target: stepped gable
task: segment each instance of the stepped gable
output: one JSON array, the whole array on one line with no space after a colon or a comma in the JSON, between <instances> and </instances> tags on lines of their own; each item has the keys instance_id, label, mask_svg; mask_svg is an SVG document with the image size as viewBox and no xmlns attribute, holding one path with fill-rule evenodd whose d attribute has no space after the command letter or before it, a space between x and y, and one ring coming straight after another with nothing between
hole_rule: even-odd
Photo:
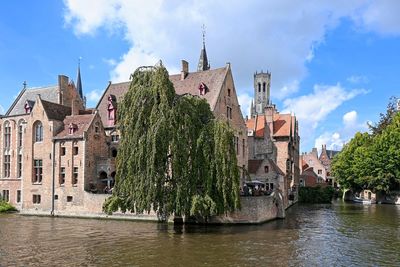
<instances>
[{"instance_id":1,"label":"stepped gable","mask_svg":"<svg viewBox=\"0 0 400 267\"><path fill-rule=\"evenodd\" d=\"M71 108L63 105L58 104L41 99L42 105L45 112L49 120L56 120L61 121L67 116L71 114Z\"/></svg>"},{"instance_id":2,"label":"stepped gable","mask_svg":"<svg viewBox=\"0 0 400 267\"><path fill-rule=\"evenodd\" d=\"M24 107L26 102L29 101L32 103L34 103L37 95L40 95L40 99L55 103L59 103L58 90L58 85L53 86L43 87L27 89L23 89L9 109L5 115L7 116L11 116L25 114L25 109Z\"/></svg>"},{"instance_id":3,"label":"stepped gable","mask_svg":"<svg viewBox=\"0 0 400 267\"><path fill-rule=\"evenodd\" d=\"M64 126L64 128L53 138L56 139L72 139L83 138L84 136L84 132L88 130L96 114L87 114L83 115L78 115L68 116L63 120ZM70 127L71 125L77 128L72 132L74 133L70 133Z\"/></svg>"}]
</instances>

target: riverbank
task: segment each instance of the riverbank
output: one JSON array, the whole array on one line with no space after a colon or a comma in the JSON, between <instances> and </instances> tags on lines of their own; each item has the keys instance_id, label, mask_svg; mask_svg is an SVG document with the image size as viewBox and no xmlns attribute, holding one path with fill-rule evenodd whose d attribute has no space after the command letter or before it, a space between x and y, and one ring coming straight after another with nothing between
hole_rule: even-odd
<instances>
[{"instance_id":1,"label":"riverbank","mask_svg":"<svg viewBox=\"0 0 400 267\"><path fill-rule=\"evenodd\" d=\"M0 201L0 213L10 212L14 212L18 210L10 204L4 201Z\"/></svg>"}]
</instances>

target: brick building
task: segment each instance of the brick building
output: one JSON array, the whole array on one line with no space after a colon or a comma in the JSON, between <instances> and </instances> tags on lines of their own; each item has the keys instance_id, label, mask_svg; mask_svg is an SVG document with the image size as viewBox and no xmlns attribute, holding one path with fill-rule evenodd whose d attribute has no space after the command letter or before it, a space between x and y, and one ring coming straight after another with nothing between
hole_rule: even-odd
<instances>
[{"instance_id":1,"label":"brick building","mask_svg":"<svg viewBox=\"0 0 400 267\"><path fill-rule=\"evenodd\" d=\"M86 109L79 67L76 85L67 77L62 75L58 76L58 84L54 86L35 88L24 88L5 115L0 117L0 150L2 154L0 158L0 195L23 212L50 214L60 214L64 212L68 214L100 213L108 190L113 186L116 169L115 160L118 152L119 132L117 126L117 117L118 103L129 88L131 82L109 84L95 109ZM210 69L204 44L197 71L190 73L187 61L182 61L182 70L180 74L169 76L178 94L191 94L206 99L216 117L228 122L235 131L235 142L238 164L242 171L241 179L243 183L248 163L247 130L238 101L230 64L218 69Z\"/></svg>"},{"instance_id":2,"label":"brick building","mask_svg":"<svg viewBox=\"0 0 400 267\"><path fill-rule=\"evenodd\" d=\"M278 167L279 171L274 172L278 178L279 173L283 173L283 182L279 183L279 188L283 194L285 207L288 207L293 201L297 201L297 192L299 184L300 167L299 166L299 149L300 139L298 131L298 122L295 116L291 114L280 114L270 99L270 89L271 75L269 72L265 73L254 73L254 99L251 104L251 116L246 122L248 128L249 148L249 163L255 159L268 159ZM261 164L259 168L267 168ZM275 168L268 167L271 172ZM255 172L262 172L262 169Z\"/></svg>"}]
</instances>

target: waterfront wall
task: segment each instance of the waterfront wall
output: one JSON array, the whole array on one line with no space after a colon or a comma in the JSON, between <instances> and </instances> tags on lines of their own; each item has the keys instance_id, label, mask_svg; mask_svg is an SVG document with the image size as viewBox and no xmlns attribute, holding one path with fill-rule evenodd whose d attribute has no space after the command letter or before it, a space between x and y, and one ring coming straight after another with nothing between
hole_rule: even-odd
<instances>
[{"instance_id":1,"label":"waterfront wall","mask_svg":"<svg viewBox=\"0 0 400 267\"><path fill-rule=\"evenodd\" d=\"M211 217L208 221L209 223L222 224L254 224L261 223L278 218L285 218L285 212L282 195L278 192L275 192L268 196L246 197L241 197L241 209L237 211L224 215ZM159 219L155 212L140 214L116 212L111 215L105 214L102 210L102 206L106 198L110 196L105 194L95 194L84 192L82 201L69 203L63 202L58 203L55 205L54 216L69 217L99 218L135 220L158 221ZM51 210L23 209L20 213L28 215L51 215ZM170 217L169 221L172 222L174 218ZM197 222L203 222L198 220Z\"/></svg>"},{"instance_id":2,"label":"waterfront wall","mask_svg":"<svg viewBox=\"0 0 400 267\"><path fill-rule=\"evenodd\" d=\"M212 217L209 221L211 223L234 224L254 224L266 222L278 218L285 218L285 211L283 199L280 193L275 192L269 196L247 197L241 197L241 210L236 211L225 215Z\"/></svg>"}]
</instances>

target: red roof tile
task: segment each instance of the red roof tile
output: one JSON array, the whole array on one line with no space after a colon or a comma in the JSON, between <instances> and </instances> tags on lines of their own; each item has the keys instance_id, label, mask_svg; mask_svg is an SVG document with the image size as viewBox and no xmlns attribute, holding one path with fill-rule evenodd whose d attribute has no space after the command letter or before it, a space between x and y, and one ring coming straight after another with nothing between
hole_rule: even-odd
<instances>
[{"instance_id":1,"label":"red roof tile","mask_svg":"<svg viewBox=\"0 0 400 267\"><path fill-rule=\"evenodd\" d=\"M64 126L64 128L56 135L55 139L71 139L82 138L85 131L87 131L96 114L86 114L84 115L79 115L69 116L65 117L64 122L63 120ZM69 134L69 128L70 124L76 125L77 127L73 134Z\"/></svg>"}]
</instances>

